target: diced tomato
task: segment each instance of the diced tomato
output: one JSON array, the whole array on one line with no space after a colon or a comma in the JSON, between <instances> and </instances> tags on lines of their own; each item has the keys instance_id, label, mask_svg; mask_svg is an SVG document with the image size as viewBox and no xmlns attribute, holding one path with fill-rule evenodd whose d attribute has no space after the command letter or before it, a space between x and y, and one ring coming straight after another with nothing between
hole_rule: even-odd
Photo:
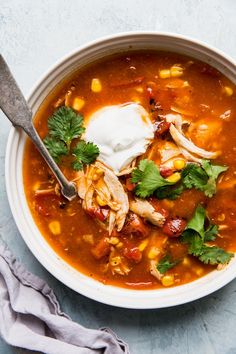
<instances>
[{"instance_id":1,"label":"diced tomato","mask_svg":"<svg viewBox=\"0 0 236 354\"><path fill-rule=\"evenodd\" d=\"M140 262L142 258L142 254L140 250L139 251L138 247L134 246L135 247L125 247L124 250L124 256L130 260L135 261L133 262L138 263Z\"/></svg>"},{"instance_id":2,"label":"diced tomato","mask_svg":"<svg viewBox=\"0 0 236 354\"><path fill-rule=\"evenodd\" d=\"M105 256L107 256L110 252L110 246L108 242L106 237L103 237L97 244L96 246L91 249L91 251L94 257L99 260Z\"/></svg>"},{"instance_id":3,"label":"diced tomato","mask_svg":"<svg viewBox=\"0 0 236 354\"><path fill-rule=\"evenodd\" d=\"M127 178L126 181L126 187L128 191L133 191L135 188L136 186L133 182L132 184L131 178Z\"/></svg>"},{"instance_id":4,"label":"diced tomato","mask_svg":"<svg viewBox=\"0 0 236 354\"><path fill-rule=\"evenodd\" d=\"M165 120L160 120L162 121L158 121L154 123L154 129L156 138L157 137L159 137L168 132L170 127L170 123Z\"/></svg>"},{"instance_id":5,"label":"diced tomato","mask_svg":"<svg viewBox=\"0 0 236 354\"><path fill-rule=\"evenodd\" d=\"M105 221L108 215L108 209L102 208L96 207L98 208L93 207L95 208L90 208L85 210L87 214L94 218L96 218L101 221Z\"/></svg>"},{"instance_id":6,"label":"diced tomato","mask_svg":"<svg viewBox=\"0 0 236 354\"><path fill-rule=\"evenodd\" d=\"M183 232L185 228L187 223L186 222L184 219L176 217L177 218L172 218L167 220L164 225L162 230L163 230L164 233L170 237L180 237Z\"/></svg>"},{"instance_id":7,"label":"diced tomato","mask_svg":"<svg viewBox=\"0 0 236 354\"><path fill-rule=\"evenodd\" d=\"M147 224L137 215L134 213L130 212L128 216L127 220L122 230L122 234L128 235L133 234L139 237L140 237L144 238L148 236L149 232L149 228Z\"/></svg>"},{"instance_id":8,"label":"diced tomato","mask_svg":"<svg viewBox=\"0 0 236 354\"><path fill-rule=\"evenodd\" d=\"M152 205L156 212L158 212L163 215L163 216L166 220L168 218L169 214L168 210L167 210L164 208L160 206L160 203L157 198L152 197L148 199L149 203Z\"/></svg>"},{"instance_id":9,"label":"diced tomato","mask_svg":"<svg viewBox=\"0 0 236 354\"><path fill-rule=\"evenodd\" d=\"M166 178L173 174L174 170L171 168L163 166L160 166L160 173L163 178Z\"/></svg>"}]
</instances>

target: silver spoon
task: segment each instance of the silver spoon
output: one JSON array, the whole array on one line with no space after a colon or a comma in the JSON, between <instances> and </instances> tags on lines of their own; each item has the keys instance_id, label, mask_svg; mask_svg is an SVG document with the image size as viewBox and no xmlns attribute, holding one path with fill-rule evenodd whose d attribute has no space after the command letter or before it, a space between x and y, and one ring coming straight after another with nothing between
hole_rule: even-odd
<instances>
[{"instance_id":1,"label":"silver spoon","mask_svg":"<svg viewBox=\"0 0 236 354\"><path fill-rule=\"evenodd\" d=\"M7 117L12 122L13 126L22 128L25 132L30 138L35 145L42 156L56 177L61 187L61 191L64 197L68 199L68 200L72 200L77 194L76 188L74 183L68 181L55 162L44 145L33 125L32 120L32 113L25 99L7 65L0 53L0 107Z\"/></svg>"}]
</instances>

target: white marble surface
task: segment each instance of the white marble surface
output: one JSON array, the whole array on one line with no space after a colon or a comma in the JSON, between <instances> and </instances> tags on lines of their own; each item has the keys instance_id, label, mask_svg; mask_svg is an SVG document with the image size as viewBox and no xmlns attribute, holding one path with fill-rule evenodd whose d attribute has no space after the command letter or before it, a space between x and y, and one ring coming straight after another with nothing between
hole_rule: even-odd
<instances>
[{"instance_id":1,"label":"white marble surface","mask_svg":"<svg viewBox=\"0 0 236 354\"><path fill-rule=\"evenodd\" d=\"M25 95L42 73L59 58L77 46L104 35L123 31L138 30L157 30L181 33L203 40L223 50L236 59L235 33L236 29L236 1L232 0L97 0L0 0L0 51L8 62ZM106 306L87 299L70 290L55 279L40 265L29 251L22 240L12 218L7 199L4 181L4 160L6 143L10 125L0 112L0 235L28 268L48 281L60 300L63 310L80 323L89 327L109 326L129 343L132 354L216 354L236 354L235 328L236 324L236 280L221 290L201 300L180 307L159 310L139 311L117 309ZM0 340L0 354L25 353L26 351L10 347Z\"/></svg>"}]
</instances>

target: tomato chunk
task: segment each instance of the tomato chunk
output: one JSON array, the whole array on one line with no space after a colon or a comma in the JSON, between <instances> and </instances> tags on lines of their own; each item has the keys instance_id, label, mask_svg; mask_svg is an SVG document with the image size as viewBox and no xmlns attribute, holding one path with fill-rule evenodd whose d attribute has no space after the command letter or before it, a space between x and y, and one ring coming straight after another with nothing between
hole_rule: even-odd
<instances>
[{"instance_id":1,"label":"tomato chunk","mask_svg":"<svg viewBox=\"0 0 236 354\"><path fill-rule=\"evenodd\" d=\"M181 235L185 228L187 223L186 222L184 219L176 217L177 218L172 218L167 220L164 225L162 230L163 230L164 233L170 237L178 237Z\"/></svg>"},{"instance_id":2,"label":"tomato chunk","mask_svg":"<svg viewBox=\"0 0 236 354\"><path fill-rule=\"evenodd\" d=\"M96 246L91 249L91 251L94 257L99 260L105 256L107 256L110 252L110 246L108 242L106 237L103 237L97 244Z\"/></svg>"},{"instance_id":3,"label":"tomato chunk","mask_svg":"<svg viewBox=\"0 0 236 354\"><path fill-rule=\"evenodd\" d=\"M127 235L132 234L134 234L139 237L147 237L149 233L149 228L147 224L137 215L134 213L130 212L127 219L126 223L124 226L122 230L122 233Z\"/></svg>"},{"instance_id":4,"label":"tomato chunk","mask_svg":"<svg viewBox=\"0 0 236 354\"><path fill-rule=\"evenodd\" d=\"M160 166L160 173L163 178L166 178L173 174L174 170L171 168L163 166Z\"/></svg>"},{"instance_id":5,"label":"tomato chunk","mask_svg":"<svg viewBox=\"0 0 236 354\"><path fill-rule=\"evenodd\" d=\"M85 210L87 214L94 218L96 218L101 221L103 221L107 218L108 214L108 210L106 209L101 208L97 207L99 208L90 208Z\"/></svg>"},{"instance_id":6,"label":"tomato chunk","mask_svg":"<svg viewBox=\"0 0 236 354\"><path fill-rule=\"evenodd\" d=\"M170 123L165 120L163 120L155 122L154 126L155 134L156 137L159 137L164 134L167 133L170 127Z\"/></svg>"},{"instance_id":7,"label":"tomato chunk","mask_svg":"<svg viewBox=\"0 0 236 354\"><path fill-rule=\"evenodd\" d=\"M139 251L138 247L126 247L124 250L124 256L128 259L134 261L135 263L139 263L140 262L142 258L142 254L140 250Z\"/></svg>"},{"instance_id":8,"label":"tomato chunk","mask_svg":"<svg viewBox=\"0 0 236 354\"><path fill-rule=\"evenodd\" d=\"M136 185L133 183L132 182L130 177L126 179L126 187L128 191L133 191L135 189Z\"/></svg>"}]
</instances>

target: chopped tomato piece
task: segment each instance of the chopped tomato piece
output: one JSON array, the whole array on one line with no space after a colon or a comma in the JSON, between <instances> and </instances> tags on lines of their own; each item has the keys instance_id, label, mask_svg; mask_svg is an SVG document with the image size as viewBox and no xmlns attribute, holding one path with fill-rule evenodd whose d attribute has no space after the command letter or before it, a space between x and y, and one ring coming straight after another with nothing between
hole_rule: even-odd
<instances>
[{"instance_id":1,"label":"chopped tomato piece","mask_svg":"<svg viewBox=\"0 0 236 354\"><path fill-rule=\"evenodd\" d=\"M163 227L163 232L170 237L178 237L181 235L185 228L187 223L186 222L184 219L180 218L176 217L178 218L172 218L167 220Z\"/></svg>"},{"instance_id":2,"label":"chopped tomato piece","mask_svg":"<svg viewBox=\"0 0 236 354\"><path fill-rule=\"evenodd\" d=\"M160 203L157 198L152 197L148 199L149 203L152 205L156 212L158 212L163 215L163 216L166 220L168 218L169 214L168 210L167 210L164 208L160 206Z\"/></svg>"},{"instance_id":3,"label":"chopped tomato piece","mask_svg":"<svg viewBox=\"0 0 236 354\"><path fill-rule=\"evenodd\" d=\"M108 214L108 210L104 208L88 208L90 209L85 210L87 214L94 218L97 218L98 220L103 221L107 218Z\"/></svg>"},{"instance_id":4,"label":"chopped tomato piece","mask_svg":"<svg viewBox=\"0 0 236 354\"><path fill-rule=\"evenodd\" d=\"M142 254L140 250L136 246L134 247L125 247L124 252L124 256L130 260L135 261L133 262L138 263L140 262L142 258Z\"/></svg>"},{"instance_id":5,"label":"chopped tomato piece","mask_svg":"<svg viewBox=\"0 0 236 354\"><path fill-rule=\"evenodd\" d=\"M132 184L131 178L127 178L126 181L126 187L128 191L133 191L134 190L136 185L133 183Z\"/></svg>"},{"instance_id":6,"label":"chopped tomato piece","mask_svg":"<svg viewBox=\"0 0 236 354\"><path fill-rule=\"evenodd\" d=\"M171 168L163 166L160 166L160 173L163 178L166 178L170 176L174 173L174 170Z\"/></svg>"},{"instance_id":7,"label":"chopped tomato piece","mask_svg":"<svg viewBox=\"0 0 236 354\"><path fill-rule=\"evenodd\" d=\"M170 123L165 120L163 120L155 122L154 126L155 136L158 137L159 137L168 132L170 127Z\"/></svg>"},{"instance_id":8,"label":"chopped tomato piece","mask_svg":"<svg viewBox=\"0 0 236 354\"><path fill-rule=\"evenodd\" d=\"M135 234L136 236L143 237L147 237L149 233L149 228L147 224L137 215L136 214L131 212L132 213L129 213L126 223L123 228L122 231L122 233L127 235L131 234Z\"/></svg>"},{"instance_id":9,"label":"chopped tomato piece","mask_svg":"<svg viewBox=\"0 0 236 354\"><path fill-rule=\"evenodd\" d=\"M106 237L103 237L97 244L96 246L91 249L91 251L94 257L99 260L105 256L107 256L110 252L110 246L108 242Z\"/></svg>"}]
</instances>

